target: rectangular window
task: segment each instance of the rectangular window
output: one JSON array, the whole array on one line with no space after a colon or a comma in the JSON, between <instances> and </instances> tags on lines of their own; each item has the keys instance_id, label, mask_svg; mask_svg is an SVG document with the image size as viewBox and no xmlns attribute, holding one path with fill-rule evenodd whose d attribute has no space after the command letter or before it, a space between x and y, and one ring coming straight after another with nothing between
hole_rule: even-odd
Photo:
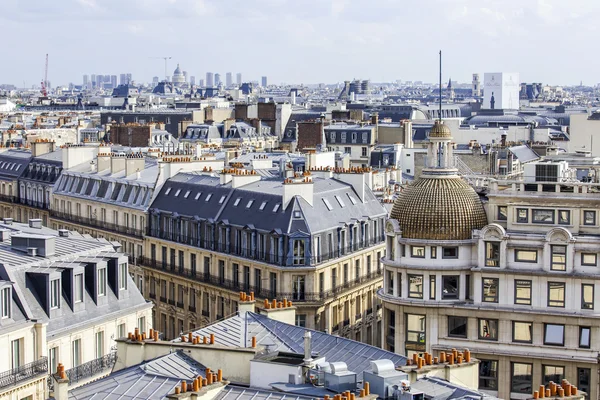
<instances>
[{"instance_id":1,"label":"rectangular window","mask_svg":"<svg viewBox=\"0 0 600 400\"><path fill-rule=\"evenodd\" d=\"M520 223L528 223L528 209L518 208L517 209L517 222Z\"/></svg>"},{"instance_id":2,"label":"rectangular window","mask_svg":"<svg viewBox=\"0 0 600 400\"><path fill-rule=\"evenodd\" d=\"M23 339L11 340L11 368L14 369L19 368L23 363Z\"/></svg>"},{"instance_id":3,"label":"rectangular window","mask_svg":"<svg viewBox=\"0 0 600 400\"><path fill-rule=\"evenodd\" d=\"M548 307L556 307L565 308L565 282L548 282Z\"/></svg>"},{"instance_id":4,"label":"rectangular window","mask_svg":"<svg viewBox=\"0 0 600 400\"><path fill-rule=\"evenodd\" d=\"M97 295L99 296L104 296L106 293L106 268L105 268L98 269Z\"/></svg>"},{"instance_id":5,"label":"rectangular window","mask_svg":"<svg viewBox=\"0 0 600 400\"><path fill-rule=\"evenodd\" d=\"M420 315L406 314L406 320L407 318L406 327L407 332L406 337L406 342L409 343L425 345L426 343L426 329L425 331L426 318L424 315Z\"/></svg>"},{"instance_id":6,"label":"rectangular window","mask_svg":"<svg viewBox=\"0 0 600 400\"><path fill-rule=\"evenodd\" d=\"M546 387L551 381L557 383L562 381L565 377L564 373L565 373L563 366L551 366L543 365L543 383Z\"/></svg>"},{"instance_id":7,"label":"rectangular window","mask_svg":"<svg viewBox=\"0 0 600 400\"><path fill-rule=\"evenodd\" d=\"M411 246L411 257L416 258L425 258L425 247L421 246Z\"/></svg>"},{"instance_id":8,"label":"rectangular window","mask_svg":"<svg viewBox=\"0 0 600 400\"><path fill-rule=\"evenodd\" d=\"M596 225L596 211L588 210L586 210L582 212L584 217L583 216L584 225Z\"/></svg>"},{"instance_id":9,"label":"rectangular window","mask_svg":"<svg viewBox=\"0 0 600 400\"><path fill-rule=\"evenodd\" d=\"M580 390L586 393L589 393L590 389L591 375L591 369L585 368L577 368L577 386L578 390Z\"/></svg>"},{"instance_id":10,"label":"rectangular window","mask_svg":"<svg viewBox=\"0 0 600 400\"><path fill-rule=\"evenodd\" d=\"M81 339L77 339L73 341L72 342L72 366L75 367L79 366L82 362L81 347Z\"/></svg>"},{"instance_id":11,"label":"rectangular window","mask_svg":"<svg viewBox=\"0 0 600 400\"><path fill-rule=\"evenodd\" d=\"M453 316L448 316L448 336L455 337L467 338L467 323L468 319L467 317Z\"/></svg>"},{"instance_id":12,"label":"rectangular window","mask_svg":"<svg viewBox=\"0 0 600 400\"><path fill-rule=\"evenodd\" d=\"M95 333L95 358L99 358L103 357L104 353L104 331L100 331Z\"/></svg>"},{"instance_id":13,"label":"rectangular window","mask_svg":"<svg viewBox=\"0 0 600 400\"><path fill-rule=\"evenodd\" d=\"M499 279L497 278L483 278L482 281L482 302L498 303Z\"/></svg>"},{"instance_id":14,"label":"rectangular window","mask_svg":"<svg viewBox=\"0 0 600 400\"><path fill-rule=\"evenodd\" d=\"M442 299L459 299L459 276L442 276Z\"/></svg>"},{"instance_id":15,"label":"rectangular window","mask_svg":"<svg viewBox=\"0 0 600 400\"><path fill-rule=\"evenodd\" d=\"M498 320L492 319L479 319L478 335L480 340L489 340L498 341Z\"/></svg>"},{"instance_id":16,"label":"rectangular window","mask_svg":"<svg viewBox=\"0 0 600 400\"><path fill-rule=\"evenodd\" d=\"M507 219L507 206L498 206L498 212L497 219L501 221L506 221Z\"/></svg>"},{"instance_id":17,"label":"rectangular window","mask_svg":"<svg viewBox=\"0 0 600 400\"><path fill-rule=\"evenodd\" d=\"M568 210L558 210L558 224L565 225L569 225L571 224L570 217L570 211Z\"/></svg>"},{"instance_id":18,"label":"rectangular window","mask_svg":"<svg viewBox=\"0 0 600 400\"><path fill-rule=\"evenodd\" d=\"M388 294L393 295L394 287L394 275L395 275L394 271L387 271L388 283L387 285L388 289Z\"/></svg>"},{"instance_id":19,"label":"rectangular window","mask_svg":"<svg viewBox=\"0 0 600 400\"><path fill-rule=\"evenodd\" d=\"M533 368L533 364L523 363L511 363L511 392L516 393L522 393L526 394L531 395L532 391L533 378L532 374Z\"/></svg>"},{"instance_id":20,"label":"rectangular window","mask_svg":"<svg viewBox=\"0 0 600 400\"><path fill-rule=\"evenodd\" d=\"M50 286L51 286L50 307L51 309L55 309L60 308L60 296L61 292L60 285L60 279L56 279L51 281Z\"/></svg>"},{"instance_id":21,"label":"rectangular window","mask_svg":"<svg viewBox=\"0 0 600 400\"><path fill-rule=\"evenodd\" d=\"M127 282L128 272L127 263L120 263L118 269L119 267L119 290L123 290L127 289Z\"/></svg>"},{"instance_id":22,"label":"rectangular window","mask_svg":"<svg viewBox=\"0 0 600 400\"><path fill-rule=\"evenodd\" d=\"M124 323L122 323L118 325L117 334L117 338L123 338L127 337L126 328L126 324Z\"/></svg>"},{"instance_id":23,"label":"rectangular window","mask_svg":"<svg viewBox=\"0 0 600 400\"><path fill-rule=\"evenodd\" d=\"M447 259L454 259L458 258L458 247L443 247L442 250L442 258Z\"/></svg>"},{"instance_id":24,"label":"rectangular window","mask_svg":"<svg viewBox=\"0 0 600 400\"><path fill-rule=\"evenodd\" d=\"M532 289L532 281L528 280L515 280L515 299L513 303L523 305L531 305Z\"/></svg>"},{"instance_id":25,"label":"rectangular window","mask_svg":"<svg viewBox=\"0 0 600 400\"><path fill-rule=\"evenodd\" d=\"M304 300L305 298L305 276L303 275L294 275L293 277L292 275L293 291L293 300Z\"/></svg>"},{"instance_id":26,"label":"rectangular window","mask_svg":"<svg viewBox=\"0 0 600 400\"><path fill-rule=\"evenodd\" d=\"M254 282L254 286L256 291L259 292L262 290L262 271L259 269L256 268L254 269L255 273Z\"/></svg>"},{"instance_id":27,"label":"rectangular window","mask_svg":"<svg viewBox=\"0 0 600 400\"><path fill-rule=\"evenodd\" d=\"M141 317L139 317L138 320L137 326L140 332L146 332L146 328L145 317L143 316Z\"/></svg>"},{"instance_id":28,"label":"rectangular window","mask_svg":"<svg viewBox=\"0 0 600 400\"><path fill-rule=\"evenodd\" d=\"M409 291L408 298L412 298L423 299L423 275L408 275Z\"/></svg>"},{"instance_id":29,"label":"rectangular window","mask_svg":"<svg viewBox=\"0 0 600 400\"><path fill-rule=\"evenodd\" d=\"M0 318L11 318L11 289L9 288L4 288L1 292L0 302L1 302Z\"/></svg>"},{"instance_id":30,"label":"rectangular window","mask_svg":"<svg viewBox=\"0 0 600 400\"><path fill-rule=\"evenodd\" d=\"M565 326L560 324L544 324L544 345L564 346L564 336Z\"/></svg>"},{"instance_id":31,"label":"rectangular window","mask_svg":"<svg viewBox=\"0 0 600 400\"><path fill-rule=\"evenodd\" d=\"M593 310L594 308L594 284L582 284L582 293L581 308L585 310Z\"/></svg>"},{"instance_id":32,"label":"rectangular window","mask_svg":"<svg viewBox=\"0 0 600 400\"><path fill-rule=\"evenodd\" d=\"M515 262L537 263L537 250L531 250L515 249L514 252L515 258Z\"/></svg>"},{"instance_id":33,"label":"rectangular window","mask_svg":"<svg viewBox=\"0 0 600 400\"><path fill-rule=\"evenodd\" d=\"M580 327L579 334L579 347L582 348L590 348L591 346L591 328L589 327Z\"/></svg>"},{"instance_id":34,"label":"rectangular window","mask_svg":"<svg viewBox=\"0 0 600 400\"><path fill-rule=\"evenodd\" d=\"M532 212L532 223L553 224L554 222L554 210L537 209L533 209Z\"/></svg>"},{"instance_id":35,"label":"rectangular window","mask_svg":"<svg viewBox=\"0 0 600 400\"><path fill-rule=\"evenodd\" d=\"M485 266L490 267L499 267L500 251L500 242L485 242Z\"/></svg>"},{"instance_id":36,"label":"rectangular window","mask_svg":"<svg viewBox=\"0 0 600 400\"><path fill-rule=\"evenodd\" d=\"M597 266L597 254L595 253L582 253L581 256L581 262L582 266Z\"/></svg>"},{"instance_id":37,"label":"rectangular window","mask_svg":"<svg viewBox=\"0 0 600 400\"><path fill-rule=\"evenodd\" d=\"M83 302L84 292L84 279L83 274L78 274L74 276L74 302L76 303Z\"/></svg>"},{"instance_id":38,"label":"rectangular window","mask_svg":"<svg viewBox=\"0 0 600 400\"><path fill-rule=\"evenodd\" d=\"M531 322L527 322L513 321L513 342L526 343L532 343L533 329L533 325Z\"/></svg>"},{"instance_id":39,"label":"rectangular window","mask_svg":"<svg viewBox=\"0 0 600 400\"><path fill-rule=\"evenodd\" d=\"M55 372L56 372L58 364L59 348L57 347L53 347L49 349L48 350L48 366L50 371Z\"/></svg>"},{"instance_id":40,"label":"rectangular window","mask_svg":"<svg viewBox=\"0 0 600 400\"><path fill-rule=\"evenodd\" d=\"M566 246L562 245L551 245L551 270L560 271L566 271Z\"/></svg>"},{"instance_id":41,"label":"rectangular window","mask_svg":"<svg viewBox=\"0 0 600 400\"><path fill-rule=\"evenodd\" d=\"M429 296L431 300L435 300L436 298L436 275L430 275L430 281L429 279L430 285L429 292Z\"/></svg>"},{"instance_id":42,"label":"rectangular window","mask_svg":"<svg viewBox=\"0 0 600 400\"><path fill-rule=\"evenodd\" d=\"M431 246L430 251L430 256L432 259L436 259L437 257L437 247L435 246Z\"/></svg>"},{"instance_id":43,"label":"rectangular window","mask_svg":"<svg viewBox=\"0 0 600 400\"><path fill-rule=\"evenodd\" d=\"M293 243L293 264L296 265L304 265L305 263L305 244L304 240L294 240Z\"/></svg>"},{"instance_id":44,"label":"rectangular window","mask_svg":"<svg viewBox=\"0 0 600 400\"><path fill-rule=\"evenodd\" d=\"M490 390L494 391L498 390L498 360L484 360L480 359L479 370L479 390Z\"/></svg>"}]
</instances>

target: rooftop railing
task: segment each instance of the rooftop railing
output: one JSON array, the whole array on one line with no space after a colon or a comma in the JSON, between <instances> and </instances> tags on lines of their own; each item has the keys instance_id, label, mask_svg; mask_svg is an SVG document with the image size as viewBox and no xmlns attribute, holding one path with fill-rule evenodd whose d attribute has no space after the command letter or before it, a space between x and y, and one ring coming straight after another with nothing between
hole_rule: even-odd
<instances>
[{"instance_id":1,"label":"rooftop railing","mask_svg":"<svg viewBox=\"0 0 600 400\"><path fill-rule=\"evenodd\" d=\"M107 372L113 368L117 360L117 356L116 352L111 352L106 355L65 371L69 381L69 385L72 385L82 380L96 376Z\"/></svg>"},{"instance_id":2,"label":"rooftop railing","mask_svg":"<svg viewBox=\"0 0 600 400\"><path fill-rule=\"evenodd\" d=\"M95 218L91 218L79 216L72 214L51 210L50 213L51 217L67 222L78 224L103 230L141 238L144 236L144 230L129 227L102 221Z\"/></svg>"}]
</instances>

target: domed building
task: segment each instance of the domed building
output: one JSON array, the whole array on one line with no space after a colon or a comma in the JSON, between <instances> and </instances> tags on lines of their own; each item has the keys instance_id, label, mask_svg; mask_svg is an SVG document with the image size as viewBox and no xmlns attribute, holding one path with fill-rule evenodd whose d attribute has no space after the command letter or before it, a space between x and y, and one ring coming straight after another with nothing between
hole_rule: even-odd
<instances>
[{"instance_id":1,"label":"domed building","mask_svg":"<svg viewBox=\"0 0 600 400\"><path fill-rule=\"evenodd\" d=\"M598 356L600 349L600 313L595 305L595 294L600 292L599 256L600 250L600 193L579 182L561 183L545 182L540 175L528 181L491 181L485 201L464 181L453 166L451 130L438 120L430 132L426 164L421 177L403 190L395 202L386 225L386 254L381 260L384 267L384 284L377 294L382 303L382 348L409 356L428 352L437 357L442 352L468 347L479 362L479 390L500 398L513 399L530 398L540 385L567 379L591 398L598 398Z\"/></svg>"},{"instance_id":2,"label":"domed building","mask_svg":"<svg viewBox=\"0 0 600 400\"><path fill-rule=\"evenodd\" d=\"M186 83L185 75L184 74L181 70L179 64L178 64L176 69L174 70L172 80L173 85L177 87L182 86Z\"/></svg>"}]
</instances>

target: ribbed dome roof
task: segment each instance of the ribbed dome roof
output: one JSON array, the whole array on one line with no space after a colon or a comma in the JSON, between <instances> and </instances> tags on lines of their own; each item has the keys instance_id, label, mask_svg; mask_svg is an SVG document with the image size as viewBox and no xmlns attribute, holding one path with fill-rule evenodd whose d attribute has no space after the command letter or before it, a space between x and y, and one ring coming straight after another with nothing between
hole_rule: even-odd
<instances>
[{"instance_id":1,"label":"ribbed dome roof","mask_svg":"<svg viewBox=\"0 0 600 400\"><path fill-rule=\"evenodd\" d=\"M452 136L450 128L441 121L440 120L436 120L429 134L430 139L431 138L451 138Z\"/></svg>"},{"instance_id":2,"label":"ribbed dome roof","mask_svg":"<svg viewBox=\"0 0 600 400\"><path fill-rule=\"evenodd\" d=\"M398 221L403 238L431 240L464 240L471 239L472 229L482 229L487 223L487 217L481 201L477 194L468 184L458 177L425 177L419 179L405 189L395 201L390 216Z\"/></svg>"}]
</instances>

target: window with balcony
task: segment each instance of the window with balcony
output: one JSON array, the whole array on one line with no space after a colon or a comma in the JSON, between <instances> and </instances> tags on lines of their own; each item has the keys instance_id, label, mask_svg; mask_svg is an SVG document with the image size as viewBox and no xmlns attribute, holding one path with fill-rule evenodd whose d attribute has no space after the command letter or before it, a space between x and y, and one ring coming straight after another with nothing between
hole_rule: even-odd
<instances>
[{"instance_id":1,"label":"window with balcony","mask_svg":"<svg viewBox=\"0 0 600 400\"><path fill-rule=\"evenodd\" d=\"M79 366L82 362L81 343L81 339L75 339L77 340L72 341L72 347L71 345L72 351L72 366L75 367Z\"/></svg>"},{"instance_id":2,"label":"window with balcony","mask_svg":"<svg viewBox=\"0 0 600 400\"><path fill-rule=\"evenodd\" d=\"M410 298L423 299L423 275L408 275L409 290L408 297Z\"/></svg>"},{"instance_id":3,"label":"window with balcony","mask_svg":"<svg viewBox=\"0 0 600 400\"><path fill-rule=\"evenodd\" d=\"M500 242L485 242L485 267L499 267L500 251Z\"/></svg>"},{"instance_id":4,"label":"window with balcony","mask_svg":"<svg viewBox=\"0 0 600 400\"><path fill-rule=\"evenodd\" d=\"M532 280L515 280L515 292L514 303L521 305L531 305L532 291Z\"/></svg>"},{"instance_id":5,"label":"window with balcony","mask_svg":"<svg viewBox=\"0 0 600 400\"><path fill-rule=\"evenodd\" d=\"M565 308L565 282L548 282L548 307L554 307Z\"/></svg>"},{"instance_id":6,"label":"window with balcony","mask_svg":"<svg viewBox=\"0 0 600 400\"><path fill-rule=\"evenodd\" d=\"M498 341L498 320L494 319L479 319L478 336L480 340L485 340Z\"/></svg>"},{"instance_id":7,"label":"window with balcony","mask_svg":"<svg viewBox=\"0 0 600 400\"><path fill-rule=\"evenodd\" d=\"M565 326L561 324L544 324L544 344L547 345L560 346L564 346L564 338Z\"/></svg>"},{"instance_id":8,"label":"window with balcony","mask_svg":"<svg viewBox=\"0 0 600 400\"><path fill-rule=\"evenodd\" d=\"M293 300L304 300L305 298L305 275L294 275L293 277L292 275L293 285Z\"/></svg>"},{"instance_id":9,"label":"window with balcony","mask_svg":"<svg viewBox=\"0 0 600 400\"><path fill-rule=\"evenodd\" d=\"M551 245L551 270L558 271L566 271L566 257L567 247L563 245Z\"/></svg>"},{"instance_id":10,"label":"window with balcony","mask_svg":"<svg viewBox=\"0 0 600 400\"><path fill-rule=\"evenodd\" d=\"M468 318L460 316L448 316L448 336L453 337L467 338L468 328L467 330L468 324Z\"/></svg>"},{"instance_id":11,"label":"window with balcony","mask_svg":"<svg viewBox=\"0 0 600 400\"><path fill-rule=\"evenodd\" d=\"M533 324L530 322L513 321L513 342L524 343L532 343L533 329Z\"/></svg>"},{"instance_id":12,"label":"window with balcony","mask_svg":"<svg viewBox=\"0 0 600 400\"><path fill-rule=\"evenodd\" d=\"M455 299L459 298L459 275L454 275L452 276L442 276L442 300Z\"/></svg>"},{"instance_id":13,"label":"window with balcony","mask_svg":"<svg viewBox=\"0 0 600 400\"><path fill-rule=\"evenodd\" d=\"M104 356L104 332L102 331L98 331L95 335L95 358L100 358Z\"/></svg>"},{"instance_id":14,"label":"window with balcony","mask_svg":"<svg viewBox=\"0 0 600 400\"><path fill-rule=\"evenodd\" d=\"M526 394L531 395L532 391L533 379L533 364L525 363L516 363L512 362L511 365L511 392L516 393L522 393Z\"/></svg>"},{"instance_id":15,"label":"window with balcony","mask_svg":"<svg viewBox=\"0 0 600 400\"><path fill-rule=\"evenodd\" d=\"M305 263L305 244L304 240L294 240L293 243L293 264L296 265L304 265Z\"/></svg>"}]
</instances>

